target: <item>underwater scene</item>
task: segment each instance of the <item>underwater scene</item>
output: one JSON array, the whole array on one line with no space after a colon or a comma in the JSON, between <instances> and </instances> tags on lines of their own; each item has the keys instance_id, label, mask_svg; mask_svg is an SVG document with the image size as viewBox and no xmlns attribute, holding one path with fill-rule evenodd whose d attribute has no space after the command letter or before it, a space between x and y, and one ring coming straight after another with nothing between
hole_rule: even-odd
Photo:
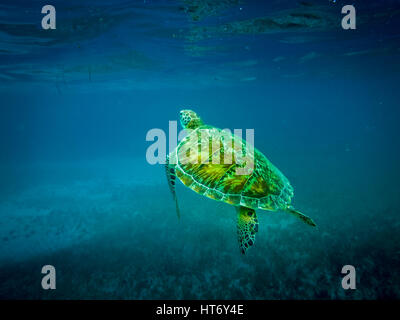
<instances>
[{"instance_id":1,"label":"underwater scene","mask_svg":"<svg viewBox=\"0 0 400 320\"><path fill-rule=\"evenodd\" d=\"M0 299L252 299L257 300L350 299L400 299L400 127L400 0L363 1L297 0L150 0L20 1L2 0L0 10ZM195 130L204 125L212 137L223 129L242 129L245 140L247 129L254 130L254 141L243 146L254 145L257 163L251 174L236 177L230 166L220 172L211 164L203 166L166 162L168 152L176 159L185 143L181 136L182 125ZM52 266L56 273L56 289L43 290L44 266ZM341 11L348 4L356 11ZM354 273L349 281L346 269ZM180 209L178 218L175 197Z\"/></svg>"}]
</instances>

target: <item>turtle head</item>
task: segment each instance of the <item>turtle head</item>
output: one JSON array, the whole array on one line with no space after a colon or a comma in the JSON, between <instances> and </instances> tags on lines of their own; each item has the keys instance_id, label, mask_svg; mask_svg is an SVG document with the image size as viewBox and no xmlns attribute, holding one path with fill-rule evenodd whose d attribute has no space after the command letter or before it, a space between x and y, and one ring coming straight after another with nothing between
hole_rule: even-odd
<instances>
[{"instance_id":1,"label":"turtle head","mask_svg":"<svg viewBox=\"0 0 400 320\"><path fill-rule=\"evenodd\" d=\"M194 111L186 109L188 110L184 110L180 111L180 120L181 124L184 129L195 129L204 124L200 117L194 112Z\"/></svg>"}]
</instances>

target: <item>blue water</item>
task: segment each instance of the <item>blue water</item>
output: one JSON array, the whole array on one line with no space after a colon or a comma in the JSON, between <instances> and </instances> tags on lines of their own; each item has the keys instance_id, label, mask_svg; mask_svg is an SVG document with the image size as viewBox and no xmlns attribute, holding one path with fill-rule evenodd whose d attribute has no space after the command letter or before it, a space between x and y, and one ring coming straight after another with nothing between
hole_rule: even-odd
<instances>
[{"instance_id":1,"label":"blue water","mask_svg":"<svg viewBox=\"0 0 400 320\"><path fill-rule=\"evenodd\" d=\"M357 30L341 29L341 9L346 1L260 1L244 0L204 1L55 1L57 30L41 30L43 1L4 1L0 5L0 293L2 299L378 299L400 298L400 190L399 149L400 1L351 1L357 11ZM177 189L182 218L178 221L162 164L150 165L146 160L146 150L153 143L145 140L147 132L156 127L168 131L169 121L177 121L182 108L194 109L206 123L222 128L254 129L256 146L288 177L295 189L294 205L316 221L319 229L313 229L285 213L258 210L259 230L255 244L244 257L239 252L236 235L236 212L232 206L202 197L178 182ZM57 270L57 290L42 290L41 267L52 264ZM343 265L352 265L356 268L357 290L344 290L341 285Z\"/></svg>"}]
</instances>

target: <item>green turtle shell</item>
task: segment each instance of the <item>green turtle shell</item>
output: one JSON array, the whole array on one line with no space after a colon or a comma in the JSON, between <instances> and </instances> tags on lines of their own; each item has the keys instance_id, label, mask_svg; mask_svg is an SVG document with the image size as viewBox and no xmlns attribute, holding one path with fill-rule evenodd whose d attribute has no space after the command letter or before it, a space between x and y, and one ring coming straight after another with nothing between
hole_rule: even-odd
<instances>
[{"instance_id":1,"label":"green turtle shell","mask_svg":"<svg viewBox=\"0 0 400 320\"><path fill-rule=\"evenodd\" d=\"M293 189L286 177L258 150L249 148L244 140L223 130L209 126L202 126L193 131L180 142L175 151L170 156L176 165L176 175L186 186L198 193L213 199L238 206L240 205L254 209L258 208L273 211L287 208L293 196Z\"/></svg>"}]
</instances>

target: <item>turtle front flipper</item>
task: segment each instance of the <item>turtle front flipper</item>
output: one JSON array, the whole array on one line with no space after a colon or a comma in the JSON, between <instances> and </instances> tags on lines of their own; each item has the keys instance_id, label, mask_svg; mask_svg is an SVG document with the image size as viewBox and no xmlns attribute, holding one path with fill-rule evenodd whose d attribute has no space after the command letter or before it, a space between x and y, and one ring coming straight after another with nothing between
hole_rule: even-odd
<instances>
[{"instance_id":1,"label":"turtle front flipper","mask_svg":"<svg viewBox=\"0 0 400 320\"><path fill-rule=\"evenodd\" d=\"M258 221L255 210L245 207L241 206L237 208L238 213L237 230L239 243L241 254L245 254L248 249L255 243L255 236L258 231Z\"/></svg>"},{"instance_id":2,"label":"turtle front flipper","mask_svg":"<svg viewBox=\"0 0 400 320\"><path fill-rule=\"evenodd\" d=\"M313 220L313 219L307 216L295 209L291 206L288 206L286 210L286 212L287 212L302 220L305 223L311 226L315 227L316 225L316 224Z\"/></svg>"},{"instance_id":3,"label":"turtle front flipper","mask_svg":"<svg viewBox=\"0 0 400 320\"><path fill-rule=\"evenodd\" d=\"M180 212L178 204L178 202L175 190L176 173L175 169L175 165L169 163L169 156L167 156L166 159L166 170L167 180L172 194L175 201L176 206L176 210L178 218L179 220L180 216Z\"/></svg>"}]
</instances>

